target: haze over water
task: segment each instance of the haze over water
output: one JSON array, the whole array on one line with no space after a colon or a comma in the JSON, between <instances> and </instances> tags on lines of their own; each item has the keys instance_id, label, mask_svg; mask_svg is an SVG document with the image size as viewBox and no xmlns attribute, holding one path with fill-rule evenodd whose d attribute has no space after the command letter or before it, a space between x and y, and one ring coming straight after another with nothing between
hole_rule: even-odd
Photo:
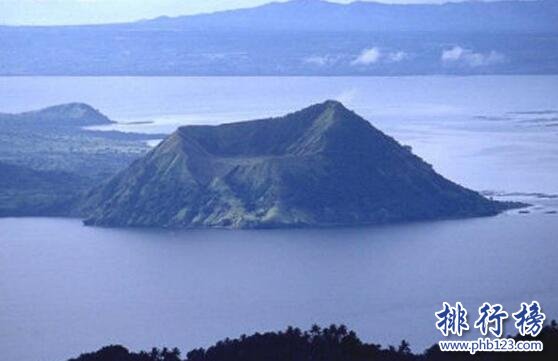
<instances>
[{"instance_id":1,"label":"haze over water","mask_svg":"<svg viewBox=\"0 0 558 361\"><path fill-rule=\"evenodd\" d=\"M444 176L476 190L524 191L558 193L558 90L558 76L497 76L463 77L426 76L422 77L174 77L34 77L0 78L0 112L20 112L66 102L85 102L97 108L114 120L122 122L154 122L149 124L118 125L110 128L126 131L170 133L180 125L197 124L215 124L281 115L327 99L337 99L401 142L413 146L414 152L430 163Z\"/></svg>"},{"instance_id":2,"label":"haze over water","mask_svg":"<svg viewBox=\"0 0 558 361\"><path fill-rule=\"evenodd\" d=\"M357 331L361 339L387 345L409 340L414 351L421 351L441 338L434 328L434 314L443 301L462 301L472 315L483 302L501 303L513 313L522 301L539 300L549 319L558 318L557 242L558 215L546 213L558 209L557 199L527 197L534 205L529 214L507 213L496 217L375 227L316 230L241 231L195 231L121 230L83 227L79 220L51 219L0 219L0 345L7 360L61 360L115 342L138 350L158 346L179 346L184 352L244 333L282 329L289 325L307 328L313 324L343 323ZM180 124L214 124L283 114L333 97L412 149L446 177L477 190L558 193L558 77L523 77L290 78L0 78L0 112L19 112L76 100L93 105L111 118L123 123L111 127L125 131L171 132ZM514 333L509 322L507 332Z\"/></svg>"}]
</instances>

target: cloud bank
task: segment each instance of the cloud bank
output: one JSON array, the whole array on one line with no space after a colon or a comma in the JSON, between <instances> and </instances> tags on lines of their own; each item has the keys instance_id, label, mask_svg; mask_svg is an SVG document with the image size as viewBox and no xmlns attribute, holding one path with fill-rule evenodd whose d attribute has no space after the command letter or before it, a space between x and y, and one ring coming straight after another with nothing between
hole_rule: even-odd
<instances>
[{"instance_id":1,"label":"cloud bank","mask_svg":"<svg viewBox=\"0 0 558 361\"><path fill-rule=\"evenodd\" d=\"M303 60L304 62L305 63L317 66L324 66L329 65L335 62L335 59L328 55L324 55L326 56L312 56L308 57Z\"/></svg>"},{"instance_id":2,"label":"cloud bank","mask_svg":"<svg viewBox=\"0 0 558 361\"><path fill-rule=\"evenodd\" d=\"M363 49L359 56L352 61L351 60L351 65L356 66L365 66L373 64L380 62L399 62L404 60L408 58L408 54L404 51L388 52L384 52L376 46L375 47Z\"/></svg>"},{"instance_id":3,"label":"cloud bank","mask_svg":"<svg viewBox=\"0 0 558 361\"><path fill-rule=\"evenodd\" d=\"M380 58L381 54L380 50L376 47L365 49L364 49L357 58L352 61L350 65L369 65L377 62Z\"/></svg>"},{"instance_id":4,"label":"cloud bank","mask_svg":"<svg viewBox=\"0 0 558 361\"><path fill-rule=\"evenodd\" d=\"M450 49L443 50L441 56L441 60L444 64L451 65L453 64L458 65L466 65L472 67L476 67L487 66L501 63L505 60L505 56L493 50L487 53L474 52L473 50L464 48L460 46L455 46Z\"/></svg>"}]
</instances>

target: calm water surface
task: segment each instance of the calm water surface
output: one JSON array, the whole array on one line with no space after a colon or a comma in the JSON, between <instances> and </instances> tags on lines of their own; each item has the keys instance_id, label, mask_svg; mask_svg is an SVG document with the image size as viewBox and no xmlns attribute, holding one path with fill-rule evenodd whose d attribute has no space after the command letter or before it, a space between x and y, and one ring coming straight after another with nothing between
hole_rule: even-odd
<instances>
[{"instance_id":1,"label":"calm water surface","mask_svg":"<svg viewBox=\"0 0 558 361\"><path fill-rule=\"evenodd\" d=\"M198 77L0 77L0 112L19 112L60 103L77 101L89 103L120 123L112 127L124 131L157 132L173 132L178 125L198 124L212 124L281 115L327 99L337 99L401 142L412 146L415 152L432 164L439 172L460 183L479 190L525 191L558 193L558 76L505 76L459 77L426 76L422 77L212 77L208 78ZM147 121L151 124L128 124Z\"/></svg>"},{"instance_id":2,"label":"calm water surface","mask_svg":"<svg viewBox=\"0 0 558 361\"><path fill-rule=\"evenodd\" d=\"M501 303L511 312L523 301L539 300L550 318L558 318L558 239L558 215L546 213L558 209L556 198L530 198L536 206L527 214L508 213L496 217L354 229L253 231L190 231L120 230L83 227L77 219L0 219L0 347L6 360L35 361L59 361L110 343L121 343L138 350L158 346L178 346L184 351L245 333L282 329L289 325L307 328L313 324L343 323L356 330L365 341L396 345L405 337L418 352L440 339L433 326L434 314L443 301L462 301L471 312L484 301ZM282 78L0 78L0 112L17 112L70 101L88 102L119 122L115 129L146 132L170 132L181 124L219 123L282 114L328 98L339 99L404 144L408 144L445 176L477 190L558 193L558 77ZM152 121L148 124L128 124L139 121Z\"/></svg>"},{"instance_id":3,"label":"calm water surface","mask_svg":"<svg viewBox=\"0 0 558 361\"><path fill-rule=\"evenodd\" d=\"M306 328L314 324L343 323L354 329L364 340L397 345L402 338L409 340L416 351L421 351L440 337L434 329L434 313L444 301L462 301L472 314L483 301L497 302L514 311L522 301L539 300L550 317L558 317L557 243L558 215L537 213L526 215L506 214L491 218L436 222L383 227L328 230L257 231L196 231L186 232L119 230L83 227L79 221L58 219L0 219L1 238L0 257L0 345L7 360L59 360L112 343L124 344L135 349L147 349L153 346L177 346L184 350L208 345L220 339L258 331L283 329L290 324Z\"/></svg>"}]
</instances>

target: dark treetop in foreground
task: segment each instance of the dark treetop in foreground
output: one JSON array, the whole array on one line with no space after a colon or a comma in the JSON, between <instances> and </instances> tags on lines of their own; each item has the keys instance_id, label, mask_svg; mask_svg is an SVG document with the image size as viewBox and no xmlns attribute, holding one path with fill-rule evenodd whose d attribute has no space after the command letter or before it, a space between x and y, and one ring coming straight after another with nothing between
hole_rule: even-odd
<instances>
[{"instance_id":1,"label":"dark treetop in foreground","mask_svg":"<svg viewBox=\"0 0 558 361\"><path fill-rule=\"evenodd\" d=\"M420 355L411 353L409 345L405 340L397 347L382 348L380 345L363 343L354 332L349 331L343 326L332 326L322 329L316 326L309 331L304 332L296 328L289 328L284 332L257 333L251 336L243 336L234 340L226 339L207 349L198 349L188 352L184 361L389 361L419 361L472 360L498 361L511 360L554 361L558 359L558 328L555 322L542 330L536 339L544 343L544 352L493 352L477 353L474 357L467 353L441 352L435 345ZM132 353L122 346L110 346L93 353L85 354L69 361L182 361L179 349L154 349L150 352Z\"/></svg>"},{"instance_id":2,"label":"dark treetop in foreground","mask_svg":"<svg viewBox=\"0 0 558 361\"><path fill-rule=\"evenodd\" d=\"M180 128L150 153L116 176L105 186L91 193L85 213L89 215L85 224L109 226L217 227L243 228L356 225L422 220L495 215L510 205L489 200L440 176L426 163L407 149L338 102L328 101L282 117L214 126L188 126Z\"/></svg>"}]
</instances>

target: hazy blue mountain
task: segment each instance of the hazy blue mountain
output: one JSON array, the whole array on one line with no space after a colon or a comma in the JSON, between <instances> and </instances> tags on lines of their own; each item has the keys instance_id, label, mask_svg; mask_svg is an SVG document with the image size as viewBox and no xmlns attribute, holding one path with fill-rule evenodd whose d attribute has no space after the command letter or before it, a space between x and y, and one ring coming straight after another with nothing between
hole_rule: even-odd
<instances>
[{"instance_id":1,"label":"hazy blue mountain","mask_svg":"<svg viewBox=\"0 0 558 361\"><path fill-rule=\"evenodd\" d=\"M358 1L347 4L332 3L320 0L294 0L284 3L273 3L254 8L191 16L165 17L140 22L145 28L203 30L291 31L396 32L420 31L429 32L532 32L541 33L558 31L558 2L551 0L527 1L500 1L490 2L476 1L440 4L387 4L364 1Z\"/></svg>"},{"instance_id":2,"label":"hazy blue mountain","mask_svg":"<svg viewBox=\"0 0 558 361\"><path fill-rule=\"evenodd\" d=\"M90 188L101 183L129 165L132 161L148 152L149 148L145 141L159 136L112 132L90 131L83 128L87 126L109 124L113 122L106 116L87 104L72 103L49 107L41 110L12 114L0 113L0 217L9 216L51 216L72 215L82 194Z\"/></svg>"},{"instance_id":3,"label":"hazy blue mountain","mask_svg":"<svg viewBox=\"0 0 558 361\"><path fill-rule=\"evenodd\" d=\"M0 75L303 75L404 75L427 74L558 74L558 2L550 0L528 1L467 2L438 5L394 5L365 2L338 4L315 0L294 0L286 3L274 3L254 8L191 16L165 17L132 23L92 26L29 27L0 27Z\"/></svg>"},{"instance_id":4,"label":"hazy blue mountain","mask_svg":"<svg viewBox=\"0 0 558 361\"><path fill-rule=\"evenodd\" d=\"M150 153L113 178L109 183L91 193L86 212L89 216L85 223L91 225L116 226L212 227L248 228L269 227L325 226L368 224L446 218L493 215L509 206L484 198L479 194L451 182L439 175L426 163L338 102L328 101L282 117L214 126L191 126L181 127Z\"/></svg>"},{"instance_id":5,"label":"hazy blue mountain","mask_svg":"<svg viewBox=\"0 0 558 361\"><path fill-rule=\"evenodd\" d=\"M161 136L111 132L93 131L87 130L85 126L102 125L113 123L109 118L89 105L80 103L72 103L53 106L39 110L13 114L0 113L0 161L41 171L58 171L76 174L82 177L98 180L102 180L122 169L138 157L146 153L150 149L144 141Z\"/></svg>"},{"instance_id":6,"label":"hazy blue mountain","mask_svg":"<svg viewBox=\"0 0 558 361\"><path fill-rule=\"evenodd\" d=\"M82 103L70 103L48 107L43 109L15 114L0 113L0 124L10 122L13 124L29 126L72 126L77 127L99 125L104 125L113 123L110 119L89 105Z\"/></svg>"}]
</instances>

